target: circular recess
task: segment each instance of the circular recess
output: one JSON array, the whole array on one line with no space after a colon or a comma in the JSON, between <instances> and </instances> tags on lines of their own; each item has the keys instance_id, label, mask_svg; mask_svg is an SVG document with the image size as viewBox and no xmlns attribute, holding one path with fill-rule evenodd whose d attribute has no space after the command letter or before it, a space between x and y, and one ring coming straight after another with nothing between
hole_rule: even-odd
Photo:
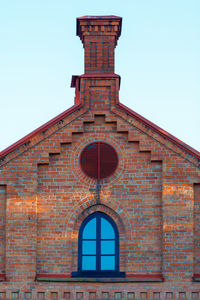
<instances>
[{"instance_id":1,"label":"circular recess","mask_svg":"<svg viewBox=\"0 0 200 300\"><path fill-rule=\"evenodd\" d=\"M92 178L97 179L103 179L108 177L112 175L116 169L118 164L118 156L114 148L108 144L103 142L94 142L85 147L82 152L80 156L80 164L83 171L86 175Z\"/></svg>"}]
</instances>

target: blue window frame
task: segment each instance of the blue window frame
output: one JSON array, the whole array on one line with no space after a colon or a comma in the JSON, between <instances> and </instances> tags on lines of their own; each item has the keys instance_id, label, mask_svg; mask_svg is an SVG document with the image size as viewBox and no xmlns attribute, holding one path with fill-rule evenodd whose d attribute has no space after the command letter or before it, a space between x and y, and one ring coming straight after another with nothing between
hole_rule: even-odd
<instances>
[{"instance_id":1,"label":"blue window frame","mask_svg":"<svg viewBox=\"0 0 200 300\"><path fill-rule=\"evenodd\" d=\"M72 273L72 276L95 277L104 277L108 276L117 277L125 277L125 272L119 272L119 235L117 227L113 220L105 214L100 212L96 212L85 219L80 227L78 245L78 272Z\"/></svg>"}]
</instances>

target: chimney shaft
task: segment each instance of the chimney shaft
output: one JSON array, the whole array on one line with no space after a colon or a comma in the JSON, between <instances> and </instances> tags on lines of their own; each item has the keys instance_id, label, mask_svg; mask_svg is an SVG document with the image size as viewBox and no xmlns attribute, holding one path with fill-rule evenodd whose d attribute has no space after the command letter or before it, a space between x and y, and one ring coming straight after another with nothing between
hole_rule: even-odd
<instances>
[{"instance_id":1,"label":"chimney shaft","mask_svg":"<svg viewBox=\"0 0 200 300\"><path fill-rule=\"evenodd\" d=\"M98 73L107 73L111 74L114 73L114 50L118 39L121 33L121 28L122 18L114 16L85 16L77 18L77 34L83 42L83 46L85 51L85 59L84 63L85 69L85 74Z\"/></svg>"}]
</instances>

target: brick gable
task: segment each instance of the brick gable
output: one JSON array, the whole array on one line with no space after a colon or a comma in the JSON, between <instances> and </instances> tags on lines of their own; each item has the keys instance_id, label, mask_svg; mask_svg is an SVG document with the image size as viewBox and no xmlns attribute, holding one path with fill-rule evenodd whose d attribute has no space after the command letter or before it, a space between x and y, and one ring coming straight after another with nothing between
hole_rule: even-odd
<instances>
[{"instance_id":1,"label":"brick gable","mask_svg":"<svg viewBox=\"0 0 200 300\"><path fill-rule=\"evenodd\" d=\"M71 299L92 298L127 299L198 299L199 283L194 283L200 279L199 264L199 189L200 181L199 158L198 152L174 138L134 112L126 109L118 100L120 80L118 75L114 74L114 48L121 31L121 17L84 17L77 20L77 31L83 43L87 43L84 76L73 76L72 83L76 90L75 106L40 128L2 154L0 174L0 273L0 298L5 299ZM77 271L78 261L78 237L81 223L94 212L106 213L115 223L119 231L120 247L120 271L126 274L126 278L72 278L72 273ZM112 175L99 181L85 175L80 166L80 153L89 144L98 141L105 142L111 145L117 153L119 161L117 169Z\"/></svg>"}]
</instances>

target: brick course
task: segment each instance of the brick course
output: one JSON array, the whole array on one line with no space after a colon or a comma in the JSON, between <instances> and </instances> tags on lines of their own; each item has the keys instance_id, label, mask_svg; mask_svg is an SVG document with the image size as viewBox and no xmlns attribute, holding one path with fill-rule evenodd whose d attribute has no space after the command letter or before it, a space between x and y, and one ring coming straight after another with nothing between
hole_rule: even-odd
<instances>
[{"instance_id":1,"label":"brick course","mask_svg":"<svg viewBox=\"0 0 200 300\"><path fill-rule=\"evenodd\" d=\"M77 31L84 45L85 53L85 75L75 76L71 85L76 88L74 108L31 135L23 142L1 154L0 188L0 299L200 299L200 249L199 217L200 213L200 172L199 168L200 154L149 123L133 112L128 111L120 104L118 95L120 83L120 77L114 73L114 49L121 30L121 17L83 17L77 19ZM97 211L103 212L111 217L118 227L120 240L120 271L126 273L126 278L72 278L71 273L77 271L79 228L86 217ZM100 182L100 191L97 190L96 180L85 176L80 167L80 153L87 145L96 141L108 142L119 155L119 164L114 174Z\"/></svg>"}]
</instances>

